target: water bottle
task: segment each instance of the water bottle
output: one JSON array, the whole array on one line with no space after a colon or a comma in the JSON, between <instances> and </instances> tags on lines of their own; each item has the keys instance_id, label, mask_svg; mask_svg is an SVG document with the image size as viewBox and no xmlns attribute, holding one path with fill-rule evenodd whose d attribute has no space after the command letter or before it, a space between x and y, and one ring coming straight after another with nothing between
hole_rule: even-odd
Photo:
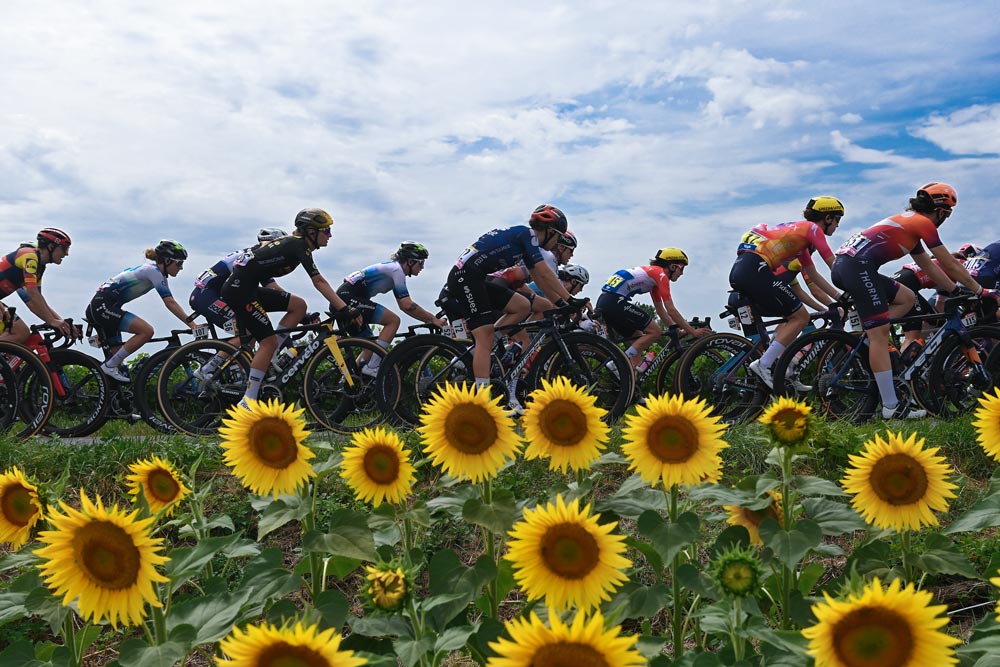
<instances>
[{"instance_id":1,"label":"water bottle","mask_svg":"<svg viewBox=\"0 0 1000 667\"><path fill-rule=\"evenodd\" d=\"M639 372L643 372L647 370L650 366L656 355L653 351L647 351L642 362L638 365L637 370Z\"/></svg>"},{"instance_id":2,"label":"water bottle","mask_svg":"<svg viewBox=\"0 0 1000 667\"><path fill-rule=\"evenodd\" d=\"M282 350L276 358L273 363L279 370L283 370L293 363L298 353L295 347L289 346Z\"/></svg>"}]
</instances>

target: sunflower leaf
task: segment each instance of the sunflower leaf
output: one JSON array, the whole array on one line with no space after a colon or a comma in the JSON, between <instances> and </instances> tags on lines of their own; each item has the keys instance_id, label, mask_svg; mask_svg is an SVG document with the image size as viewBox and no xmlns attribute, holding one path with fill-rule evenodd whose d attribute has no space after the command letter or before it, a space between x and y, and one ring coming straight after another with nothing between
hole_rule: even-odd
<instances>
[{"instance_id":1,"label":"sunflower leaf","mask_svg":"<svg viewBox=\"0 0 1000 667\"><path fill-rule=\"evenodd\" d=\"M239 534L211 537L202 540L194 547L181 547L171 550L169 554L170 559L165 566L165 574L171 579L171 592L175 592L186 582L201 572L204 567L211 562L218 552L231 547L242 539Z\"/></svg>"},{"instance_id":2,"label":"sunflower leaf","mask_svg":"<svg viewBox=\"0 0 1000 667\"><path fill-rule=\"evenodd\" d=\"M803 496L819 496L846 497L847 495L838 484L830 480L813 476L794 476L794 484L799 494Z\"/></svg>"},{"instance_id":3,"label":"sunflower leaf","mask_svg":"<svg viewBox=\"0 0 1000 667\"><path fill-rule=\"evenodd\" d=\"M511 529L518 514L517 506L512 492L508 489L495 489L491 503L485 503L481 498L471 498L464 503L462 512L464 520L472 524L484 527L496 534L505 534Z\"/></svg>"},{"instance_id":4,"label":"sunflower leaf","mask_svg":"<svg viewBox=\"0 0 1000 667\"><path fill-rule=\"evenodd\" d=\"M418 639L401 638L393 641L393 648L397 656L403 663L407 667L411 667L420 661L423 656L434 649L434 637L425 637Z\"/></svg>"},{"instance_id":5,"label":"sunflower leaf","mask_svg":"<svg viewBox=\"0 0 1000 667\"><path fill-rule=\"evenodd\" d=\"M168 633L182 625L188 625L196 629L196 635L189 645L212 643L225 637L240 618L243 605L249 601L250 591L243 589L228 594L194 598L175 604L167 616L167 627Z\"/></svg>"},{"instance_id":6,"label":"sunflower leaf","mask_svg":"<svg viewBox=\"0 0 1000 667\"><path fill-rule=\"evenodd\" d=\"M821 543L823 535L822 530L817 522L810 520L799 520L792 530L785 530L773 519L767 518L759 525L759 534L764 544L768 546L775 558L792 570L804 556Z\"/></svg>"},{"instance_id":7,"label":"sunflower leaf","mask_svg":"<svg viewBox=\"0 0 1000 667\"><path fill-rule=\"evenodd\" d=\"M307 551L333 556L340 556L365 561L374 562L377 557L373 535L367 524L366 518L358 512L346 509L339 509L332 513L329 522L332 530L324 535L312 530L303 537L303 547Z\"/></svg>"},{"instance_id":8,"label":"sunflower leaf","mask_svg":"<svg viewBox=\"0 0 1000 667\"><path fill-rule=\"evenodd\" d=\"M120 645L118 662L123 667L172 667L188 653L188 648L181 644L169 641L152 647L140 640L127 640Z\"/></svg>"},{"instance_id":9,"label":"sunflower leaf","mask_svg":"<svg viewBox=\"0 0 1000 667\"><path fill-rule=\"evenodd\" d=\"M601 513L612 512L621 517L634 519L640 516L644 511L666 511L667 505L663 492L652 489L637 475L631 475L611 497L595 502L594 507L595 511Z\"/></svg>"},{"instance_id":10,"label":"sunflower leaf","mask_svg":"<svg viewBox=\"0 0 1000 667\"><path fill-rule=\"evenodd\" d=\"M969 531L975 531L991 527L1000 526L1000 479L994 477L991 481L988 489L983 499L954 520L942 532L946 534L952 534Z\"/></svg>"},{"instance_id":11,"label":"sunflower leaf","mask_svg":"<svg viewBox=\"0 0 1000 667\"><path fill-rule=\"evenodd\" d=\"M917 566L929 574L955 574L977 580L980 576L971 563L967 558L948 537L937 533L928 533L924 547L917 553L915 561Z\"/></svg>"},{"instance_id":12,"label":"sunflower leaf","mask_svg":"<svg viewBox=\"0 0 1000 667\"><path fill-rule=\"evenodd\" d=\"M818 523L824 535L829 536L837 536L866 528L866 523L854 509L844 504L824 498L803 498L802 505L807 516Z\"/></svg>"},{"instance_id":13,"label":"sunflower leaf","mask_svg":"<svg viewBox=\"0 0 1000 667\"><path fill-rule=\"evenodd\" d=\"M268 534L294 520L301 520L309 514L310 508L309 503L304 503L298 495L287 495L273 500L269 499L262 512L258 525L258 540L262 539Z\"/></svg>"}]
</instances>

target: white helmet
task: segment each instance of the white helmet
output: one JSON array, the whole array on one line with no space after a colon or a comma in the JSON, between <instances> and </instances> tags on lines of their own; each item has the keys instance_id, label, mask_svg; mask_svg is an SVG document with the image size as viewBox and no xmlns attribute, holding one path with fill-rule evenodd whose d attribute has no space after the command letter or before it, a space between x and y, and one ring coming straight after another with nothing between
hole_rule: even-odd
<instances>
[{"instance_id":1,"label":"white helmet","mask_svg":"<svg viewBox=\"0 0 1000 667\"><path fill-rule=\"evenodd\" d=\"M288 233L279 228L272 227L270 228L261 228L258 232L257 237L258 243L264 243L288 236Z\"/></svg>"},{"instance_id":2,"label":"white helmet","mask_svg":"<svg viewBox=\"0 0 1000 667\"><path fill-rule=\"evenodd\" d=\"M578 280L581 284L585 285L589 283L589 272L582 266L575 264L567 264L559 269L559 277Z\"/></svg>"}]
</instances>

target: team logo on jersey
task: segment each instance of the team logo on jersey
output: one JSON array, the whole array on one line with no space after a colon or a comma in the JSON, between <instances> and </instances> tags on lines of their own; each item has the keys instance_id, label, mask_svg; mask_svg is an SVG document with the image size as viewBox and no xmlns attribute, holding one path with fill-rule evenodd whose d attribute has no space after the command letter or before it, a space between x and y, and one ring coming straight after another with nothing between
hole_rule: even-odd
<instances>
[{"instance_id":1,"label":"team logo on jersey","mask_svg":"<svg viewBox=\"0 0 1000 667\"><path fill-rule=\"evenodd\" d=\"M24 269L24 273L28 273L33 274L37 273L37 257L32 256L25 260Z\"/></svg>"}]
</instances>

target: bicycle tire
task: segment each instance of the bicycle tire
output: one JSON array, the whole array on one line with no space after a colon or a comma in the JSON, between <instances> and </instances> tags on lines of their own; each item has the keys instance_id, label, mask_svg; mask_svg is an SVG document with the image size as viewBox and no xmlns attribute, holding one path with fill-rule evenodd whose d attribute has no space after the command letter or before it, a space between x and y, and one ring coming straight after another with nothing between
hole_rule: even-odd
<instances>
[{"instance_id":1,"label":"bicycle tire","mask_svg":"<svg viewBox=\"0 0 1000 667\"><path fill-rule=\"evenodd\" d=\"M376 398L386 419L395 424L413 427L418 426L423 403L434 389L446 382L463 383L474 381L471 370L471 353L468 345L439 334L422 334L405 340L393 347L383 359L376 382ZM468 354L468 360L462 367L448 366L449 362ZM435 375L437 366L450 369L446 375L439 377Z\"/></svg>"},{"instance_id":2,"label":"bicycle tire","mask_svg":"<svg viewBox=\"0 0 1000 667\"><path fill-rule=\"evenodd\" d=\"M157 387L157 397L160 408L169 423L179 431L191 435L199 436L215 434L229 409L239 401L245 392L250 366L249 362L237 348L220 340L198 340L183 345L175 350L164 363L159 376ZM219 351L229 356L228 362L217 368L205 382L197 378L195 374Z\"/></svg>"},{"instance_id":3,"label":"bicycle tire","mask_svg":"<svg viewBox=\"0 0 1000 667\"><path fill-rule=\"evenodd\" d=\"M880 400L874 376L869 370L867 349L856 349L862 344L860 335L842 331L826 329L814 331L799 337L788 346L773 368L775 394L818 404L823 412L831 417L861 424L871 419ZM802 393L796 391L789 380L789 365L793 367L792 375L801 382L812 387L810 391Z\"/></svg>"},{"instance_id":4,"label":"bicycle tire","mask_svg":"<svg viewBox=\"0 0 1000 667\"><path fill-rule=\"evenodd\" d=\"M178 430L166 419L161 410L157 396L157 388L160 372L165 362L179 347L168 347L158 351L142 360L132 379L134 404L137 412L148 425L156 431L162 433L174 433Z\"/></svg>"},{"instance_id":5,"label":"bicycle tire","mask_svg":"<svg viewBox=\"0 0 1000 667\"><path fill-rule=\"evenodd\" d=\"M686 349L675 349L666 357L658 369L655 381L655 387L657 395L661 396L679 393L678 384L678 373L679 363Z\"/></svg>"},{"instance_id":6,"label":"bicycle tire","mask_svg":"<svg viewBox=\"0 0 1000 667\"><path fill-rule=\"evenodd\" d=\"M679 393L687 399L703 399L711 409L711 414L730 424L744 423L753 419L761 412L770 395L767 386L748 369L748 362L756 357L755 346L751 340L735 334L720 332L697 339L685 351L677 367L676 380Z\"/></svg>"},{"instance_id":7,"label":"bicycle tire","mask_svg":"<svg viewBox=\"0 0 1000 667\"><path fill-rule=\"evenodd\" d=\"M937 416L946 418L973 411L978 405L978 399L1000 383L1000 356L993 354L1000 345L1000 325L982 325L969 328L968 335L979 353L981 366L974 365L964 354L961 338L956 335L947 337L931 358L927 376L927 387L917 384L921 391L914 391L917 399L925 409Z\"/></svg>"},{"instance_id":8,"label":"bicycle tire","mask_svg":"<svg viewBox=\"0 0 1000 667\"><path fill-rule=\"evenodd\" d=\"M303 400L308 410L319 424L326 429L337 433L348 434L378 425L383 421L383 415L376 398L376 379L364 374L358 360L359 355L365 351L384 359L386 350L371 340L360 338L342 338L337 341L343 356L352 384L348 383L345 375L329 349L324 345L308 363L303 377L302 390Z\"/></svg>"},{"instance_id":9,"label":"bicycle tire","mask_svg":"<svg viewBox=\"0 0 1000 667\"><path fill-rule=\"evenodd\" d=\"M542 379L551 380L559 376L566 377L573 385L583 389L596 398L595 405L607 411L603 420L613 424L622 417L630 404L635 388L635 377L629 360L619 347L602 337L584 331L574 331L550 340L543 345L532 362L525 379L527 393L540 388ZM569 356L564 353L559 341L563 343Z\"/></svg>"},{"instance_id":10,"label":"bicycle tire","mask_svg":"<svg viewBox=\"0 0 1000 667\"><path fill-rule=\"evenodd\" d=\"M14 435L19 438L26 438L41 432L51 415L55 402L54 392L51 377L44 363L29 348L7 341L0 341L0 351L14 375L10 386L5 386L3 393L5 405L3 409L5 414L4 421L10 420L7 428L14 431ZM30 406L26 399L32 396Z\"/></svg>"},{"instance_id":11,"label":"bicycle tire","mask_svg":"<svg viewBox=\"0 0 1000 667\"><path fill-rule=\"evenodd\" d=\"M16 373L7 362L7 356L0 355L0 432L5 432L12 427L18 417L19 412L20 394L18 390L18 381Z\"/></svg>"},{"instance_id":12,"label":"bicycle tire","mask_svg":"<svg viewBox=\"0 0 1000 667\"><path fill-rule=\"evenodd\" d=\"M109 419L111 384L107 377L100 369L100 361L86 354L72 349L52 349L49 353L50 360L46 365L57 380L53 381L56 401L53 411L41 433L63 437L83 437L98 431Z\"/></svg>"}]
</instances>

